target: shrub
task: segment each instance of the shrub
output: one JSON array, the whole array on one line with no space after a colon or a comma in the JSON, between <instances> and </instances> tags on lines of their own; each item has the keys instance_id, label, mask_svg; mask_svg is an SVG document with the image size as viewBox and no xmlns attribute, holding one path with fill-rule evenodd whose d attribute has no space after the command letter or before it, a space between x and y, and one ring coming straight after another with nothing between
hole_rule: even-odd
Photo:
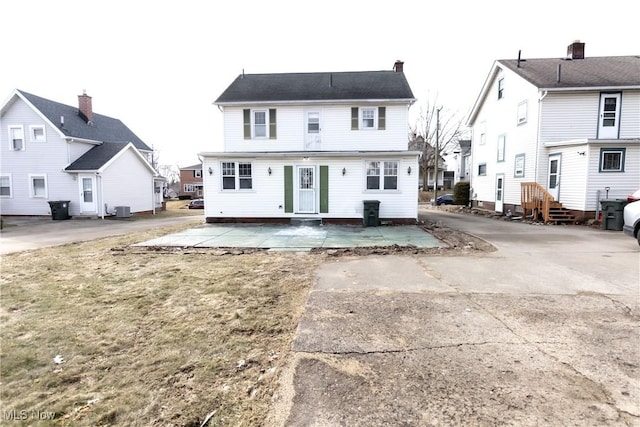
<instances>
[{"instance_id":1,"label":"shrub","mask_svg":"<svg viewBox=\"0 0 640 427\"><path fill-rule=\"evenodd\" d=\"M454 185L453 201L455 205L468 205L470 199L469 195L470 191L470 182L466 181L461 181Z\"/></svg>"}]
</instances>

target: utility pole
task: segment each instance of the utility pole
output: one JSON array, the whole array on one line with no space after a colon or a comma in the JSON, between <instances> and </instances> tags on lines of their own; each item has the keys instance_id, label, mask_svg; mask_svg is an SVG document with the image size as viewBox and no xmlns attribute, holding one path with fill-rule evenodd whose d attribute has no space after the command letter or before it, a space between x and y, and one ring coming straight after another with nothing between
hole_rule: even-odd
<instances>
[{"instance_id":1,"label":"utility pole","mask_svg":"<svg viewBox=\"0 0 640 427\"><path fill-rule=\"evenodd\" d=\"M439 152L439 129L440 127L439 114L442 107L436 109L436 140L435 149L434 172L434 204L437 204L438 190L438 174Z\"/></svg>"}]
</instances>

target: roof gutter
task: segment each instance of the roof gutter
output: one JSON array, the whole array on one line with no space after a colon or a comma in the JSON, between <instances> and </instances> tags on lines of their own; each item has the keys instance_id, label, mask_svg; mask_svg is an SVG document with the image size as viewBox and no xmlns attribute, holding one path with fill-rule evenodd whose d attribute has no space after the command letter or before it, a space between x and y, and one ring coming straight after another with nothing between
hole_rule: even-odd
<instances>
[{"instance_id":1,"label":"roof gutter","mask_svg":"<svg viewBox=\"0 0 640 427\"><path fill-rule=\"evenodd\" d=\"M417 98L404 98L402 99L334 99L312 100L286 100L264 101L254 101L248 100L244 101L222 102L214 102L213 104L219 107L232 106L242 106L249 105L253 106L258 105L297 105L320 104L352 104L356 103L360 104L365 103L377 104L382 103L391 104L403 104L407 103L412 104L416 102Z\"/></svg>"},{"instance_id":2,"label":"roof gutter","mask_svg":"<svg viewBox=\"0 0 640 427\"><path fill-rule=\"evenodd\" d=\"M198 153L198 158L204 162L204 157L225 158L314 158L319 158L328 157L335 158L358 157L364 156L369 157L410 156L417 156L422 153L419 151L356 151L346 152L338 151L334 152L332 151L322 152L316 151L312 152L304 151L298 152L210 152L204 152Z\"/></svg>"},{"instance_id":3,"label":"roof gutter","mask_svg":"<svg viewBox=\"0 0 640 427\"><path fill-rule=\"evenodd\" d=\"M602 86L580 87L543 87L537 88L541 91L548 92L575 91L611 91L632 90L636 90L640 89L640 85L633 85L631 86Z\"/></svg>"}]
</instances>

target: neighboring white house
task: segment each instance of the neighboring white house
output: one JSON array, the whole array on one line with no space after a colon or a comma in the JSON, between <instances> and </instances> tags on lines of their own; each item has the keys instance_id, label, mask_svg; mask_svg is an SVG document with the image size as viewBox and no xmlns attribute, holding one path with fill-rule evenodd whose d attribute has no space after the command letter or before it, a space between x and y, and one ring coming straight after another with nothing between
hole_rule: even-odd
<instances>
[{"instance_id":1,"label":"neighboring white house","mask_svg":"<svg viewBox=\"0 0 640 427\"><path fill-rule=\"evenodd\" d=\"M471 140L458 140L458 147L448 154L446 158L447 160L446 164L447 170L454 173L453 185L454 185L461 181L470 181L471 165Z\"/></svg>"},{"instance_id":2,"label":"neighboring white house","mask_svg":"<svg viewBox=\"0 0 640 427\"><path fill-rule=\"evenodd\" d=\"M68 212L71 216L103 216L116 214L115 206L122 206L121 212L153 212L162 207L164 179L158 176L149 162L152 150L119 120L92 112L92 98L85 94L78 96L79 108L70 106L36 96L20 90L15 90L0 109L0 209L1 215L51 215L50 201L69 201Z\"/></svg>"},{"instance_id":3,"label":"neighboring white house","mask_svg":"<svg viewBox=\"0 0 640 427\"><path fill-rule=\"evenodd\" d=\"M265 221L284 222L296 218L320 219L324 222L364 223L364 201L371 200L379 201L379 219L402 223L416 223L418 207L418 152L408 151L408 109L415 100L403 71L403 63L398 61L390 71L265 74L241 74L215 102L224 113L224 152L202 152L206 221Z\"/></svg>"},{"instance_id":4,"label":"neighboring white house","mask_svg":"<svg viewBox=\"0 0 640 427\"><path fill-rule=\"evenodd\" d=\"M551 203L566 211L568 220L593 218L599 207L599 199L625 196L640 187L640 56L584 57L584 43L575 42L568 46L567 56L562 58L497 60L492 67L468 120L468 125L472 127L472 205L500 212L521 211L522 189L535 186L558 203Z\"/></svg>"}]
</instances>

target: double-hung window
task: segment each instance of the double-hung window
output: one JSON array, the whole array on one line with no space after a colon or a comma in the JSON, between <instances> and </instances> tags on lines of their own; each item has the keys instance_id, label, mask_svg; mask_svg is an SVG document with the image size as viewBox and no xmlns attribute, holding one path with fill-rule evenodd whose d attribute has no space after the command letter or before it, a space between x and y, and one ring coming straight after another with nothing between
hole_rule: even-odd
<instances>
[{"instance_id":1,"label":"double-hung window","mask_svg":"<svg viewBox=\"0 0 640 427\"><path fill-rule=\"evenodd\" d=\"M222 162L222 190L236 190L238 189L243 190L252 189L252 164L249 162Z\"/></svg>"},{"instance_id":2,"label":"double-hung window","mask_svg":"<svg viewBox=\"0 0 640 427\"><path fill-rule=\"evenodd\" d=\"M366 186L367 190L397 190L398 162L394 161L369 161L366 165Z\"/></svg>"},{"instance_id":3,"label":"double-hung window","mask_svg":"<svg viewBox=\"0 0 640 427\"><path fill-rule=\"evenodd\" d=\"M386 130L386 107L351 107L351 130Z\"/></svg>"},{"instance_id":4,"label":"double-hung window","mask_svg":"<svg viewBox=\"0 0 640 427\"><path fill-rule=\"evenodd\" d=\"M267 138L267 110L254 110L253 113L253 134L254 138Z\"/></svg>"},{"instance_id":5,"label":"double-hung window","mask_svg":"<svg viewBox=\"0 0 640 427\"><path fill-rule=\"evenodd\" d=\"M10 198L12 195L12 188L11 175L9 174L2 174L4 175L0 175L0 197Z\"/></svg>"},{"instance_id":6,"label":"double-hung window","mask_svg":"<svg viewBox=\"0 0 640 427\"><path fill-rule=\"evenodd\" d=\"M193 184L184 184L184 192L187 193L191 193L195 191L195 188Z\"/></svg>"},{"instance_id":7,"label":"double-hung window","mask_svg":"<svg viewBox=\"0 0 640 427\"><path fill-rule=\"evenodd\" d=\"M600 148L600 165L599 172L624 172L624 168L625 148Z\"/></svg>"},{"instance_id":8,"label":"double-hung window","mask_svg":"<svg viewBox=\"0 0 640 427\"><path fill-rule=\"evenodd\" d=\"M500 99L504 98L504 78L500 78L498 81L498 99Z\"/></svg>"},{"instance_id":9,"label":"double-hung window","mask_svg":"<svg viewBox=\"0 0 640 427\"><path fill-rule=\"evenodd\" d=\"M245 140L256 139L276 139L277 126L276 117L276 108L271 109L243 109L243 136Z\"/></svg>"},{"instance_id":10,"label":"double-hung window","mask_svg":"<svg viewBox=\"0 0 640 427\"><path fill-rule=\"evenodd\" d=\"M25 150L24 131L23 126L19 125L13 125L8 127L8 131L9 141L10 144L9 149L13 151L21 151Z\"/></svg>"},{"instance_id":11,"label":"double-hung window","mask_svg":"<svg viewBox=\"0 0 640 427\"><path fill-rule=\"evenodd\" d=\"M201 169L198 169L194 170L194 178L202 178L202 171Z\"/></svg>"},{"instance_id":12,"label":"double-hung window","mask_svg":"<svg viewBox=\"0 0 640 427\"><path fill-rule=\"evenodd\" d=\"M47 187L47 182L46 175L34 174L29 174L30 193L30 197L35 198L48 198Z\"/></svg>"}]
</instances>

